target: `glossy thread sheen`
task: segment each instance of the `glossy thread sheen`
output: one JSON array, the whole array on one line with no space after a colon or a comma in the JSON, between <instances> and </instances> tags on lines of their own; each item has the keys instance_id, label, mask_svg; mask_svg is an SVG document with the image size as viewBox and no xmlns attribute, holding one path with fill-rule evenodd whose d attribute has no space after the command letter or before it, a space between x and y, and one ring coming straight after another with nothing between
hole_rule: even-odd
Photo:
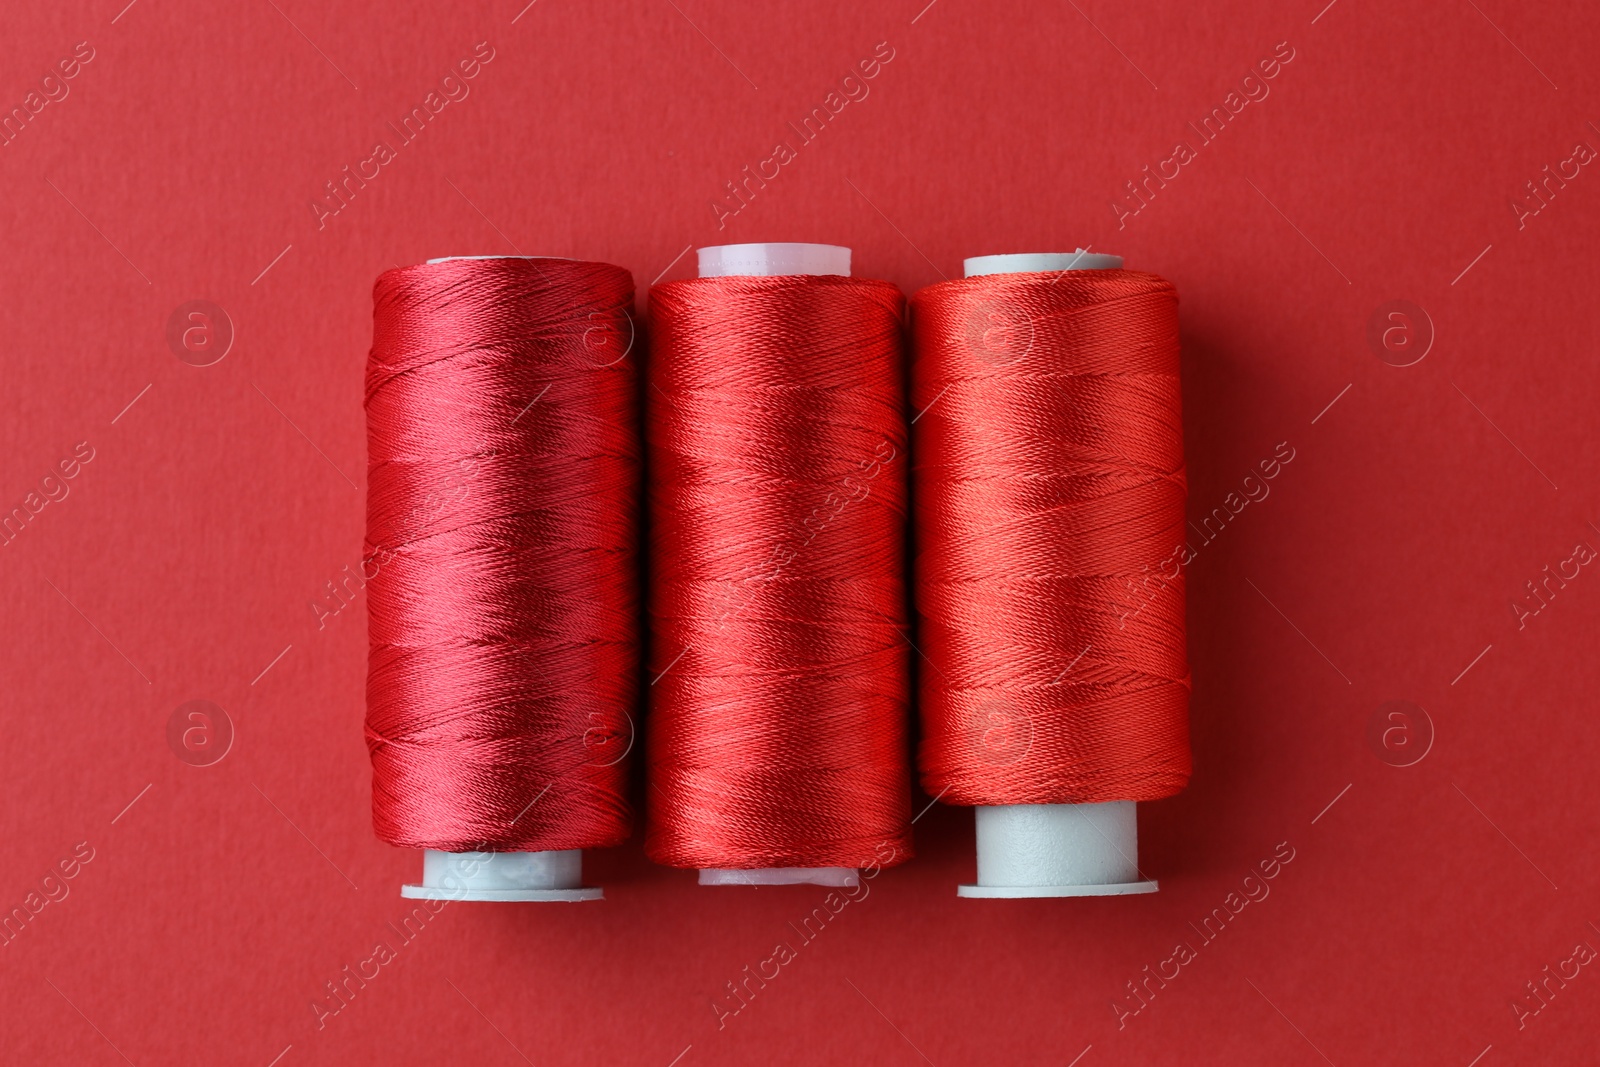
<instances>
[{"instance_id":1,"label":"glossy thread sheen","mask_svg":"<svg viewBox=\"0 0 1600 1067\"><path fill-rule=\"evenodd\" d=\"M370 650L366 736L373 763L373 814L377 836L393 844L455 851L567 849L615 844L629 833L625 756L632 743L639 656L638 530L641 459L630 274L614 266L560 259L447 261L387 271L376 282L374 340L365 380L369 440L367 560Z\"/></svg>"},{"instance_id":2,"label":"glossy thread sheen","mask_svg":"<svg viewBox=\"0 0 1600 1067\"><path fill-rule=\"evenodd\" d=\"M906 450L903 387L903 296L888 283L837 276L693 279L654 287L650 302L652 344L646 400L650 477L652 666L647 852L658 862L678 867L747 868L881 865L885 844L899 860L909 857L909 605L905 588Z\"/></svg>"},{"instance_id":3,"label":"glossy thread sheen","mask_svg":"<svg viewBox=\"0 0 1600 1067\"><path fill-rule=\"evenodd\" d=\"M924 288L913 300L913 409L922 413L914 425L915 591L925 663L919 686L924 735L918 761L925 790L951 804L996 805L1156 799L1180 791L1190 774L1183 573L1160 565L1184 539L1186 486L1182 439L1176 292L1156 276L1121 269L969 277Z\"/></svg>"}]
</instances>

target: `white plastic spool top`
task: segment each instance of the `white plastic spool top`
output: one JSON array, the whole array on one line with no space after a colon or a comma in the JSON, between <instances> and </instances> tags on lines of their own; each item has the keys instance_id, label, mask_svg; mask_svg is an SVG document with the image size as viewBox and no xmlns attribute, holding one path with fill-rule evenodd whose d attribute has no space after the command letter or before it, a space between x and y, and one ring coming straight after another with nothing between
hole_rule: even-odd
<instances>
[{"instance_id":1,"label":"white plastic spool top","mask_svg":"<svg viewBox=\"0 0 1600 1067\"><path fill-rule=\"evenodd\" d=\"M700 277L807 275L850 276L851 251L848 247L803 243L754 243L703 247L698 250L698 272Z\"/></svg>"},{"instance_id":2,"label":"white plastic spool top","mask_svg":"<svg viewBox=\"0 0 1600 1067\"><path fill-rule=\"evenodd\" d=\"M1011 273L1030 273L1084 269L1120 269L1123 264L1123 257L1090 252L1081 249L1072 253L1040 253L993 255L967 258L963 262L965 277L972 277Z\"/></svg>"},{"instance_id":3,"label":"white plastic spool top","mask_svg":"<svg viewBox=\"0 0 1600 1067\"><path fill-rule=\"evenodd\" d=\"M820 275L850 276L851 251L848 247L803 243L754 243L703 247L698 250L698 273L701 278L740 276ZM768 885L811 884L848 887L859 884L857 869L844 867L801 868L783 867L744 869L702 869L699 873L699 885Z\"/></svg>"},{"instance_id":4,"label":"white plastic spool top","mask_svg":"<svg viewBox=\"0 0 1600 1067\"><path fill-rule=\"evenodd\" d=\"M451 852L429 849L424 851L424 872L422 885L402 885L402 898L498 902L547 901L573 902L603 899L602 887L583 887L581 869L582 853L580 849L521 852ZM426 260L427 264L466 260L565 258L518 255L443 256Z\"/></svg>"},{"instance_id":5,"label":"white plastic spool top","mask_svg":"<svg viewBox=\"0 0 1600 1067\"><path fill-rule=\"evenodd\" d=\"M1137 863L1137 819L1134 801L1114 801L1105 803L980 806L975 808L978 884L958 886L958 896L974 898L1020 898L1121 895L1155 892L1158 883L1143 879ZM969 258L964 261L964 276L1122 268L1123 258L1079 250L1075 252L996 255Z\"/></svg>"}]
</instances>

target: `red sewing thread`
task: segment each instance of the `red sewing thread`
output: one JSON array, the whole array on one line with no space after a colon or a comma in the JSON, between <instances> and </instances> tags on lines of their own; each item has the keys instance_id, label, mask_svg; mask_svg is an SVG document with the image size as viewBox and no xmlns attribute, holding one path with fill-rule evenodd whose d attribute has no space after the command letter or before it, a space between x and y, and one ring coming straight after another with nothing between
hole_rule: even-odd
<instances>
[{"instance_id":1,"label":"red sewing thread","mask_svg":"<svg viewBox=\"0 0 1600 1067\"><path fill-rule=\"evenodd\" d=\"M1186 487L1182 440L1176 292L1163 278L1121 269L981 276L935 284L913 297L913 409L923 412L914 426L915 592L928 668L919 676L924 735L918 761L925 790L958 805L994 805L1149 800L1177 793L1189 776L1183 562Z\"/></svg>"},{"instance_id":2,"label":"red sewing thread","mask_svg":"<svg viewBox=\"0 0 1600 1067\"><path fill-rule=\"evenodd\" d=\"M629 833L625 762L638 687L639 625L638 531L641 460L630 274L611 265L551 259L451 260L387 271L375 283L374 339L366 375L369 452L366 560L370 648L366 736L373 764L373 810L376 835L393 844L453 851L571 849L616 844Z\"/></svg>"},{"instance_id":3,"label":"red sewing thread","mask_svg":"<svg viewBox=\"0 0 1600 1067\"><path fill-rule=\"evenodd\" d=\"M890 283L833 276L715 277L666 283L650 291L652 346L645 405L650 475L652 668L647 853L658 862L677 867L724 868L859 866L909 858L909 614L904 577L906 502L902 294Z\"/></svg>"}]
</instances>

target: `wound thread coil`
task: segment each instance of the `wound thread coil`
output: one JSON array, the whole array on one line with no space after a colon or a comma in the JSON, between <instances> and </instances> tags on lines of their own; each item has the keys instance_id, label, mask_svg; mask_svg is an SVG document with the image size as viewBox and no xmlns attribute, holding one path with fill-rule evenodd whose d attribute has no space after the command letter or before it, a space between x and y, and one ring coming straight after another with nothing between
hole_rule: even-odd
<instances>
[{"instance_id":1,"label":"wound thread coil","mask_svg":"<svg viewBox=\"0 0 1600 1067\"><path fill-rule=\"evenodd\" d=\"M370 650L366 736L372 759L374 828L390 844L455 853L546 853L549 861L520 860L492 869L487 899L574 899L575 859L563 851L617 844L630 832L625 756L633 741L640 644L639 538L641 451L630 274L607 264L510 257L446 260L384 272L374 287L374 339L366 376L369 452L367 541ZM494 867L492 855L461 864ZM515 895L524 881L536 895Z\"/></svg>"},{"instance_id":2,"label":"wound thread coil","mask_svg":"<svg viewBox=\"0 0 1600 1067\"><path fill-rule=\"evenodd\" d=\"M906 494L901 293L889 284L831 274L703 278L654 286L650 301L652 346L646 404L650 468L652 680L647 851L655 861L684 868L765 870L760 882L853 880L855 868L909 857L909 612L904 573ZM775 246L793 263L833 263L825 246ZM771 245L717 250L735 257Z\"/></svg>"},{"instance_id":3,"label":"wound thread coil","mask_svg":"<svg viewBox=\"0 0 1600 1067\"><path fill-rule=\"evenodd\" d=\"M1155 275L1123 270L1113 256L1085 265L1075 256L988 257L968 263L969 271L1007 270L933 285L913 297L913 407L922 413L914 427L915 585L922 648L929 660L919 688L924 737L918 758L924 789L950 803L979 806L980 866L1008 872L1000 881L1036 882L973 895L1063 895L1142 890L1133 856L1086 858L1081 849L1109 831L1133 841L1132 809L1116 815L1111 806L1176 794L1189 777L1183 569L1157 570L1183 540L1185 489L1175 290ZM1036 846L1055 859L1011 863Z\"/></svg>"}]
</instances>

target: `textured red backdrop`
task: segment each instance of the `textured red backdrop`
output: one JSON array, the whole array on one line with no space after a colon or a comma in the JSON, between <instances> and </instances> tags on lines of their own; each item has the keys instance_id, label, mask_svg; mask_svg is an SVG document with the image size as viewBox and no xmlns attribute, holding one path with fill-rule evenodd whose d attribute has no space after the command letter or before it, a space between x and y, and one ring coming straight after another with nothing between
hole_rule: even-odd
<instances>
[{"instance_id":1,"label":"textured red backdrop","mask_svg":"<svg viewBox=\"0 0 1600 1067\"><path fill-rule=\"evenodd\" d=\"M0 421L0 507L24 509L0 540L5 774L0 777L0 962L6 1062L178 1064L886 1062L1053 1064L1587 1063L1600 1019L1600 890L1595 567L1597 267L1600 18L1577 1L1112 3L1102 0L743 5L722 0L355 5L98 1L9 6L0 51L4 417ZM579 907L451 905L402 943L398 886L420 863L372 838L362 737L365 602L327 594L361 552L364 470L361 376L377 272L444 253L532 252L615 261L644 285L692 273L691 245L770 239L851 244L858 271L915 290L981 253L1093 246L1175 280L1182 298L1192 517L1225 510L1190 571L1195 780L1183 795L1142 809L1143 864L1163 891L1133 899L995 902L954 897L973 869L971 815L936 805L917 825L918 859L883 875L742 1007L726 991L822 899L816 887L713 891L644 860L637 840L589 861L608 901ZM198 699L224 708L232 748L209 766L204 736L169 731L176 709ZM789 130L875 52L887 58L809 144ZM713 207L782 140L795 151L765 186ZM1294 458L1247 504L1245 476L1282 448ZM168 322L190 300L214 304L187 339ZM390 129L416 104L428 120L409 143ZM327 1001L346 966L376 975ZM440 84L477 50L475 77ZM1269 883L1244 877L1282 855Z\"/></svg>"}]
</instances>

